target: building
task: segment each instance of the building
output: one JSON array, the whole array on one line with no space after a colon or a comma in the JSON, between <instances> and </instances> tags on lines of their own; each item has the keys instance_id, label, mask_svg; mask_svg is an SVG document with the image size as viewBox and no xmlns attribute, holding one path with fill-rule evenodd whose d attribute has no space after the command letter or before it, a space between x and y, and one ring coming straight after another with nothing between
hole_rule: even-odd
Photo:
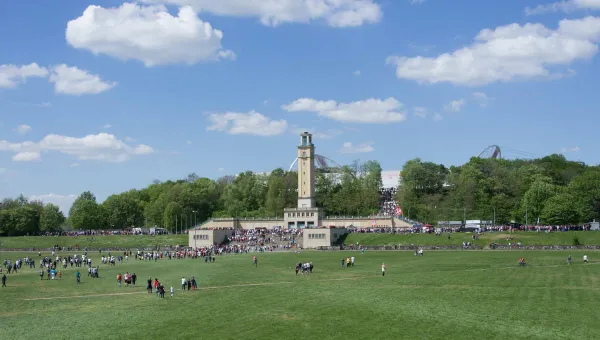
<instances>
[{"instance_id":1,"label":"building","mask_svg":"<svg viewBox=\"0 0 600 340\"><path fill-rule=\"evenodd\" d=\"M336 244L343 237L348 233L348 229L344 228L314 228L310 229L305 229L303 233L303 244L304 248L308 248L329 247Z\"/></svg>"},{"instance_id":2,"label":"building","mask_svg":"<svg viewBox=\"0 0 600 340\"><path fill-rule=\"evenodd\" d=\"M222 218L209 220L196 229L189 231L189 247L209 246L222 243L233 233L233 229L253 229L262 228L271 229L275 227L288 228L304 228L303 239L305 248L313 248L334 245L341 237L347 233L346 227L368 228L372 227L381 228L412 228L410 224L390 216L327 217L324 210L316 206L315 191L315 147L310 133L305 132L300 135L300 143L297 148L298 184L298 203L296 208L284 208L283 219L263 218L242 219L236 218Z\"/></svg>"}]
</instances>

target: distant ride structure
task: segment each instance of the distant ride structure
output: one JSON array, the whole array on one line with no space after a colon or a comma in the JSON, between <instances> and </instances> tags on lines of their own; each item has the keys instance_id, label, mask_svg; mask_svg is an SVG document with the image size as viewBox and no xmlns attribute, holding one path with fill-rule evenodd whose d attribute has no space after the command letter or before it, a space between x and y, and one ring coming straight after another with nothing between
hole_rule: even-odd
<instances>
[{"instance_id":1,"label":"distant ride structure","mask_svg":"<svg viewBox=\"0 0 600 340\"><path fill-rule=\"evenodd\" d=\"M483 151L479 153L478 158L487 159L501 159L502 157L502 152L501 148L497 145L491 145L487 147L483 150Z\"/></svg>"},{"instance_id":2,"label":"distant ride structure","mask_svg":"<svg viewBox=\"0 0 600 340\"><path fill-rule=\"evenodd\" d=\"M340 173L342 169L342 166L333 160L325 156L321 155L315 154L315 167L318 172L320 172L329 174L334 173ZM296 157L289 167L288 171L294 171L298 161L298 157Z\"/></svg>"}]
</instances>

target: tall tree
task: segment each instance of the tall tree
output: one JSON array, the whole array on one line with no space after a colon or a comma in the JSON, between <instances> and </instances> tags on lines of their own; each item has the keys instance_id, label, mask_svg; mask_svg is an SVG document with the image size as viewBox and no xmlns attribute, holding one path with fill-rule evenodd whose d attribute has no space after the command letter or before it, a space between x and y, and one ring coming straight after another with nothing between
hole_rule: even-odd
<instances>
[{"instance_id":1,"label":"tall tree","mask_svg":"<svg viewBox=\"0 0 600 340\"><path fill-rule=\"evenodd\" d=\"M104 224L102 210L96 201L96 197L89 191L86 191L79 196L74 202L69 212L69 219L73 228L83 230L91 230L106 227Z\"/></svg>"},{"instance_id":2,"label":"tall tree","mask_svg":"<svg viewBox=\"0 0 600 340\"><path fill-rule=\"evenodd\" d=\"M59 207L53 204L49 203L44 206L40 219L40 224L39 228L41 232L51 232L60 230L66 219Z\"/></svg>"}]
</instances>

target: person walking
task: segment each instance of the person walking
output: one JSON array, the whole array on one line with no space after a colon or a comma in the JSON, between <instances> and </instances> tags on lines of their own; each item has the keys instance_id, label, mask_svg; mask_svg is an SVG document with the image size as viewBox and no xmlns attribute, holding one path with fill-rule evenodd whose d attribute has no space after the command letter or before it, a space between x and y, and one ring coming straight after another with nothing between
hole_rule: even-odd
<instances>
[{"instance_id":1,"label":"person walking","mask_svg":"<svg viewBox=\"0 0 600 340\"><path fill-rule=\"evenodd\" d=\"M78 271L76 271L75 275L76 279L76 283L79 284L80 284L80 272Z\"/></svg>"},{"instance_id":2,"label":"person walking","mask_svg":"<svg viewBox=\"0 0 600 340\"><path fill-rule=\"evenodd\" d=\"M118 287L121 287L122 280L122 276L119 272L119 274L117 274L117 277Z\"/></svg>"},{"instance_id":3,"label":"person walking","mask_svg":"<svg viewBox=\"0 0 600 340\"><path fill-rule=\"evenodd\" d=\"M7 279L6 274L3 274L1 281L2 281L2 287L7 287L6 284Z\"/></svg>"},{"instance_id":4,"label":"person walking","mask_svg":"<svg viewBox=\"0 0 600 340\"><path fill-rule=\"evenodd\" d=\"M386 267L385 263L382 263L381 268L382 272L382 276L385 276L386 268Z\"/></svg>"},{"instance_id":5,"label":"person walking","mask_svg":"<svg viewBox=\"0 0 600 340\"><path fill-rule=\"evenodd\" d=\"M183 277L182 276L181 283L181 290L184 291L186 290L186 279Z\"/></svg>"}]
</instances>

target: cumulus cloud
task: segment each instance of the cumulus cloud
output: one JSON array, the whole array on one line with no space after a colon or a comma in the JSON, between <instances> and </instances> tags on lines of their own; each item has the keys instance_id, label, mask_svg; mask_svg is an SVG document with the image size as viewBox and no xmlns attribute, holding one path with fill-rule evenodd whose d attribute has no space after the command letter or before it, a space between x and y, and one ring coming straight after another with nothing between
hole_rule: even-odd
<instances>
[{"instance_id":1,"label":"cumulus cloud","mask_svg":"<svg viewBox=\"0 0 600 340\"><path fill-rule=\"evenodd\" d=\"M367 153L372 152L375 150L373 146L371 146L375 143L363 143L355 146L353 143L349 142L345 142L340 150L341 153L346 154Z\"/></svg>"},{"instance_id":2,"label":"cumulus cloud","mask_svg":"<svg viewBox=\"0 0 600 340\"><path fill-rule=\"evenodd\" d=\"M552 12L563 12L568 13L573 12L579 10L600 10L600 0L566 0L564 1L560 1L548 4L539 5L533 8L529 7L525 7L525 14L529 16L530 15L534 15L547 13Z\"/></svg>"},{"instance_id":3,"label":"cumulus cloud","mask_svg":"<svg viewBox=\"0 0 600 340\"><path fill-rule=\"evenodd\" d=\"M441 114L437 113L435 113L433 117L433 120L437 122L438 122L444 119L444 115L443 117Z\"/></svg>"},{"instance_id":4,"label":"cumulus cloud","mask_svg":"<svg viewBox=\"0 0 600 340\"><path fill-rule=\"evenodd\" d=\"M220 131L235 135L236 134L246 134L260 136L273 136L282 134L287 130L288 124L286 120L272 120L265 116L255 111L251 111L248 113L237 113L233 112L221 113L214 113L209 115L208 120L213 124L206 128L209 131Z\"/></svg>"},{"instance_id":5,"label":"cumulus cloud","mask_svg":"<svg viewBox=\"0 0 600 340\"><path fill-rule=\"evenodd\" d=\"M85 70L80 69L76 67L70 67L64 64L60 64L53 68L49 79L55 86L55 92L70 95L97 94L106 91L116 86L116 82L106 82L100 79L100 77L89 73Z\"/></svg>"},{"instance_id":6,"label":"cumulus cloud","mask_svg":"<svg viewBox=\"0 0 600 340\"><path fill-rule=\"evenodd\" d=\"M70 209L77 196L73 194L67 195L61 195L50 193L51 194L32 195L27 198L31 201L41 201L47 204L50 203L58 206L63 213L63 214L68 215Z\"/></svg>"},{"instance_id":7,"label":"cumulus cloud","mask_svg":"<svg viewBox=\"0 0 600 340\"><path fill-rule=\"evenodd\" d=\"M418 57L391 56L387 58L387 63L395 66L397 78L412 80L423 83L439 83L446 82L460 85L475 86L498 82L504 82L537 78L554 78L564 76L560 70L568 70L568 66L579 60L589 60L597 54L598 48L597 43L600 38L600 17L587 17L581 19L560 21L557 29L550 29L541 24L530 23L523 25L513 24L480 31L472 45L434 57Z\"/></svg>"},{"instance_id":8,"label":"cumulus cloud","mask_svg":"<svg viewBox=\"0 0 600 340\"><path fill-rule=\"evenodd\" d=\"M228 0L143 0L141 2L159 4L171 4L181 6L189 5L201 12L207 12L218 16L251 17L258 18L263 25L274 27L286 23L307 23L318 20L322 20L332 27L350 27L379 22L383 16L381 8L374 0L264 0L260 1Z\"/></svg>"},{"instance_id":9,"label":"cumulus cloud","mask_svg":"<svg viewBox=\"0 0 600 340\"><path fill-rule=\"evenodd\" d=\"M463 99L456 99L458 100L453 100L445 106L445 108L447 111L456 112L460 112L466 103L467 102Z\"/></svg>"},{"instance_id":10,"label":"cumulus cloud","mask_svg":"<svg viewBox=\"0 0 600 340\"><path fill-rule=\"evenodd\" d=\"M314 112L322 116L338 121L356 123L376 123L381 124L399 122L406 120L406 114L400 111L404 105L394 98L391 97L384 100L371 98L365 100L348 103L338 103L332 100L326 101L320 101L308 98L300 98L287 105L281 107L288 112Z\"/></svg>"},{"instance_id":11,"label":"cumulus cloud","mask_svg":"<svg viewBox=\"0 0 600 340\"><path fill-rule=\"evenodd\" d=\"M216 61L222 59L235 59L235 54L231 51L221 49L221 42L224 33L212 28L210 24L199 19L196 11L191 6L185 6L180 8L177 16L172 16L164 5L145 6L132 3L124 3L120 7L112 8L105 8L94 5L88 6L81 16L68 22L66 32L66 40L72 47L88 50L97 55L102 54L122 60L139 60L149 67L159 65L178 63L193 64L203 61Z\"/></svg>"},{"instance_id":12,"label":"cumulus cloud","mask_svg":"<svg viewBox=\"0 0 600 340\"><path fill-rule=\"evenodd\" d=\"M36 63L30 63L32 64L17 66L19 65L9 64L0 65L0 88L13 88L24 82L29 78L34 77L43 78L47 77L49 72L46 68L40 66Z\"/></svg>"},{"instance_id":13,"label":"cumulus cloud","mask_svg":"<svg viewBox=\"0 0 600 340\"><path fill-rule=\"evenodd\" d=\"M26 134L31 131L32 127L26 124L21 124L23 125L20 125L14 130L20 134Z\"/></svg>"},{"instance_id":14,"label":"cumulus cloud","mask_svg":"<svg viewBox=\"0 0 600 340\"><path fill-rule=\"evenodd\" d=\"M425 118L427 115L427 109L424 107L414 107L413 110L414 115L421 118Z\"/></svg>"},{"instance_id":15,"label":"cumulus cloud","mask_svg":"<svg viewBox=\"0 0 600 340\"><path fill-rule=\"evenodd\" d=\"M574 146L576 147L565 147L561 148L561 153L575 153L580 151L581 150L579 146Z\"/></svg>"},{"instance_id":16,"label":"cumulus cloud","mask_svg":"<svg viewBox=\"0 0 600 340\"><path fill-rule=\"evenodd\" d=\"M14 161L21 162L26 162L39 161L41 158L40 152L34 151L27 151L23 152L19 152L12 157L13 162Z\"/></svg>"},{"instance_id":17,"label":"cumulus cloud","mask_svg":"<svg viewBox=\"0 0 600 340\"><path fill-rule=\"evenodd\" d=\"M479 103L480 107L487 107L489 102L492 99L484 93L482 92L473 92L472 95L475 100L475 101Z\"/></svg>"},{"instance_id":18,"label":"cumulus cloud","mask_svg":"<svg viewBox=\"0 0 600 340\"><path fill-rule=\"evenodd\" d=\"M80 160L92 160L112 162L124 162L137 155L146 155L152 153L153 149L149 146L142 144L131 146L118 139L113 134L102 133L94 135L89 135L79 138L53 134L45 136L41 141L37 142L28 141L19 143L14 143L4 140L0 140L0 151L13 152L13 161L36 161L41 159L41 152L58 152L73 156Z\"/></svg>"}]
</instances>

